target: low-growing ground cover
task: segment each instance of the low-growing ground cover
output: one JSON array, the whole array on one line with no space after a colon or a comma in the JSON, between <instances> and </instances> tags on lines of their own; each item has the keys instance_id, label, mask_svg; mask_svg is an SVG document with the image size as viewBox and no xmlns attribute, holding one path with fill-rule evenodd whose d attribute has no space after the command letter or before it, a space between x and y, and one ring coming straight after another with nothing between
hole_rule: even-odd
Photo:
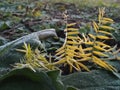
<instances>
[{"instance_id":1,"label":"low-growing ground cover","mask_svg":"<svg viewBox=\"0 0 120 90\"><path fill-rule=\"evenodd\" d=\"M1 75L0 80L0 90L16 90L16 88L23 89L25 86L25 90L29 89L32 90L35 86L37 90L74 90L78 89L83 90L109 90L111 89L116 90L120 89L119 81L120 77L119 75L120 71L120 53L119 55L120 47L120 16L118 12L120 12L119 1L107 0L108 1L98 0L99 1L93 0L44 0L46 1L38 0L25 0L27 1L21 0L1 0L0 3L0 64L0 71ZM45 29L51 29L55 30L54 34L52 31L51 37L46 39L45 37L41 38L40 34L33 34L37 36L33 38L35 39L29 40L32 38L32 33L41 31ZM9 62L8 58L9 59L15 58L17 55L20 59L19 62ZM28 42L24 42L24 37L22 36L28 37L29 33L31 38L25 39ZM28 81L31 87L28 86ZM18 38L23 37L22 40ZM21 43L19 45L19 40ZM39 36L40 42L38 39ZM104 80L104 83L101 82ZM17 54L21 53L20 55Z\"/></svg>"}]
</instances>

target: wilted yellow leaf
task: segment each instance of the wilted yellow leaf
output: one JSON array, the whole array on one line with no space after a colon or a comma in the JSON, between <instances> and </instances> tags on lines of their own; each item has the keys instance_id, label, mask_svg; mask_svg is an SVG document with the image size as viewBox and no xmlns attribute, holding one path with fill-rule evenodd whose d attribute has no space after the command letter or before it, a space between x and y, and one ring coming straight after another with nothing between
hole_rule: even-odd
<instances>
[{"instance_id":1,"label":"wilted yellow leaf","mask_svg":"<svg viewBox=\"0 0 120 90\"><path fill-rule=\"evenodd\" d=\"M94 54L100 56L108 57L109 56L101 52L97 51L93 51Z\"/></svg>"},{"instance_id":2,"label":"wilted yellow leaf","mask_svg":"<svg viewBox=\"0 0 120 90\"><path fill-rule=\"evenodd\" d=\"M67 24L67 27L73 26L77 24L75 23L69 23L71 24Z\"/></svg>"},{"instance_id":3,"label":"wilted yellow leaf","mask_svg":"<svg viewBox=\"0 0 120 90\"><path fill-rule=\"evenodd\" d=\"M104 16L103 20L110 22L115 22L111 19L109 18L105 18Z\"/></svg>"},{"instance_id":4,"label":"wilted yellow leaf","mask_svg":"<svg viewBox=\"0 0 120 90\"><path fill-rule=\"evenodd\" d=\"M78 63L80 62L77 62L75 63L76 69L77 67L80 72L81 70L80 65Z\"/></svg>"},{"instance_id":5,"label":"wilted yellow leaf","mask_svg":"<svg viewBox=\"0 0 120 90\"><path fill-rule=\"evenodd\" d=\"M73 39L75 40L80 39L75 36L67 36L68 39Z\"/></svg>"},{"instance_id":6,"label":"wilted yellow leaf","mask_svg":"<svg viewBox=\"0 0 120 90\"><path fill-rule=\"evenodd\" d=\"M72 35L79 34L79 32L77 31L73 31L75 32L68 32L67 35Z\"/></svg>"},{"instance_id":7,"label":"wilted yellow leaf","mask_svg":"<svg viewBox=\"0 0 120 90\"><path fill-rule=\"evenodd\" d=\"M95 39L96 37L94 35L90 34L88 34L91 38Z\"/></svg>"},{"instance_id":8,"label":"wilted yellow leaf","mask_svg":"<svg viewBox=\"0 0 120 90\"><path fill-rule=\"evenodd\" d=\"M65 52L65 50L63 48L62 50L56 53L56 55L59 55Z\"/></svg>"},{"instance_id":9,"label":"wilted yellow leaf","mask_svg":"<svg viewBox=\"0 0 120 90\"><path fill-rule=\"evenodd\" d=\"M93 56L93 62L94 62L100 66L106 69L114 72L115 71L117 71L114 67L108 64L104 61L100 59L95 56Z\"/></svg>"},{"instance_id":10,"label":"wilted yellow leaf","mask_svg":"<svg viewBox=\"0 0 120 90\"><path fill-rule=\"evenodd\" d=\"M72 41L68 41L65 43L70 44L77 44L78 45L80 43Z\"/></svg>"},{"instance_id":11,"label":"wilted yellow leaf","mask_svg":"<svg viewBox=\"0 0 120 90\"><path fill-rule=\"evenodd\" d=\"M38 7L37 7L33 9L32 12L33 16L37 17L41 16L41 12Z\"/></svg>"},{"instance_id":12,"label":"wilted yellow leaf","mask_svg":"<svg viewBox=\"0 0 120 90\"><path fill-rule=\"evenodd\" d=\"M95 43L101 46L104 46L110 48L112 47L102 42L98 41L95 42Z\"/></svg>"},{"instance_id":13,"label":"wilted yellow leaf","mask_svg":"<svg viewBox=\"0 0 120 90\"><path fill-rule=\"evenodd\" d=\"M61 48L57 49L56 53L57 52L58 52L64 49L66 47L62 46Z\"/></svg>"},{"instance_id":14,"label":"wilted yellow leaf","mask_svg":"<svg viewBox=\"0 0 120 90\"><path fill-rule=\"evenodd\" d=\"M76 46L67 45L65 46L71 50L77 50L79 48Z\"/></svg>"},{"instance_id":15,"label":"wilted yellow leaf","mask_svg":"<svg viewBox=\"0 0 120 90\"><path fill-rule=\"evenodd\" d=\"M115 29L109 26L101 26L99 27L105 29L109 30L113 30Z\"/></svg>"},{"instance_id":16,"label":"wilted yellow leaf","mask_svg":"<svg viewBox=\"0 0 120 90\"><path fill-rule=\"evenodd\" d=\"M99 7L99 13L98 20L100 21L102 17L101 14L101 9Z\"/></svg>"},{"instance_id":17,"label":"wilted yellow leaf","mask_svg":"<svg viewBox=\"0 0 120 90\"><path fill-rule=\"evenodd\" d=\"M87 53L89 54L80 54L81 57L89 57L93 54L91 53Z\"/></svg>"},{"instance_id":18,"label":"wilted yellow leaf","mask_svg":"<svg viewBox=\"0 0 120 90\"><path fill-rule=\"evenodd\" d=\"M68 31L78 31L78 29L76 28L67 28Z\"/></svg>"},{"instance_id":19,"label":"wilted yellow leaf","mask_svg":"<svg viewBox=\"0 0 120 90\"><path fill-rule=\"evenodd\" d=\"M91 57L85 57L79 60L78 61L82 62L83 61L87 61L91 60Z\"/></svg>"},{"instance_id":20,"label":"wilted yellow leaf","mask_svg":"<svg viewBox=\"0 0 120 90\"><path fill-rule=\"evenodd\" d=\"M90 41L88 42L83 42L88 45L93 45L95 43Z\"/></svg>"},{"instance_id":21,"label":"wilted yellow leaf","mask_svg":"<svg viewBox=\"0 0 120 90\"><path fill-rule=\"evenodd\" d=\"M107 51L107 50L99 46L94 46L95 49L102 51Z\"/></svg>"},{"instance_id":22,"label":"wilted yellow leaf","mask_svg":"<svg viewBox=\"0 0 120 90\"><path fill-rule=\"evenodd\" d=\"M94 48L91 47L89 47L82 50L86 51L90 51Z\"/></svg>"},{"instance_id":23,"label":"wilted yellow leaf","mask_svg":"<svg viewBox=\"0 0 120 90\"><path fill-rule=\"evenodd\" d=\"M90 71L88 67L81 63L78 63L80 66L81 67L87 71Z\"/></svg>"},{"instance_id":24,"label":"wilted yellow leaf","mask_svg":"<svg viewBox=\"0 0 120 90\"><path fill-rule=\"evenodd\" d=\"M95 29L99 29L99 27L95 21L93 21L93 25L97 28Z\"/></svg>"},{"instance_id":25,"label":"wilted yellow leaf","mask_svg":"<svg viewBox=\"0 0 120 90\"><path fill-rule=\"evenodd\" d=\"M102 39L111 39L109 37L105 36L98 35L97 38Z\"/></svg>"},{"instance_id":26,"label":"wilted yellow leaf","mask_svg":"<svg viewBox=\"0 0 120 90\"><path fill-rule=\"evenodd\" d=\"M65 57L67 55L64 53L62 54L55 59L60 59Z\"/></svg>"},{"instance_id":27,"label":"wilted yellow leaf","mask_svg":"<svg viewBox=\"0 0 120 90\"><path fill-rule=\"evenodd\" d=\"M93 56L93 62L106 69L108 69L108 65L100 59L95 56Z\"/></svg>"},{"instance_id":28,"label":"wilted yellow leaf","mask_svg":"<svg viewBox=\"0 0 120 90\"><path fill-rule=\"evenodd\" d=\"M98 32L99 28L97 24L95 24L97 23L93 21L93 25L95 32Z\"/></svg>"},{"instance_id":29,"label":"wilted yellow leaf","mask_svg":"<svg viewBox=\"0 0 120 90\"><path fill-rule=\"evenodd\" d=\"M97 32L109 35L113 35L111 33L106 31L100 30Z\"/></svg>"},{"instance_id":30,"label":"wilted yellow leaf","mask_svg":"<svg viewBox=\"0 0 120 90\"><path fill-rule=\"evenodd\" d=\"M63 58L58 61L53 63L53 65L64 64L66 63L66 58Z\"/></svg>"},{"instance_id":31,"label":"wilted yellow leaf","mask_svg":"<svg viewBox=\"0 0 120 90\"><path fill-rule=\"evenodd\" d=\"M76 67L73 65L73 62L71 62L68 60L67 59L67 63L72 67L78 71L80 69ZM70 72L72 72L71 70Z\"/></svg>"},{"instance_id":32,"label":"wilted yellow leaf","mask_svg":"<svg viewBox=\"0 0 120 90\"><path fill-rule=\"evenodd\" d=\"M82 46L80 44L79 51L79 53L80 51L83 55L84 53Z\"/></svg>"},{"instance_id":33,"label":"wilted yellow leaf","mask_svg":"<svg viewBox=\"0 0 120 90\"><path fill-rule=\"evenodd\" d=\"M75 56L74 53L68 52L66 52L66 56L67 55L72 58Z\"/></svg>"}]
</instances>

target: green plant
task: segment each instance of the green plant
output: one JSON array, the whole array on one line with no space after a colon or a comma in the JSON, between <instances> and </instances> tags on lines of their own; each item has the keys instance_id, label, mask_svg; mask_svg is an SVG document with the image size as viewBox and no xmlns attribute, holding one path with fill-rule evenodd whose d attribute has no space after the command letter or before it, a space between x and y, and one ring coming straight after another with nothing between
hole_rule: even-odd
<instances>
[{"instance_id":1,"label":"green plant","mask_svg":"<svg viewBox=\"0 0 120 90\"><path fill-rule=\"evenodd\" d=\"M56 67L52 65L53 64L44 57L46 56L39 51L41 50L35 49L35 51L33 51L29 43L28 46L25 42L23 48L25 49L16 49L17 51L25 53L25 55L24 59L21 60L21 63L16 63L14 67L17 68L22 68L26 67L31 69L36 72L37 69L50 70L54 70Z\"/></svg>"},{"instance_id":2,"label":"green plant","mask_svg":"<svg viewBox=\"0 0 120 90\"><path fill-rule=\"evenodd\" d=\"M77 70L78 70L82 69L79 67L81 67L86 70L89 71L88 67L81 62L91 62L104 68L107 70L113 71L111 72L117 71L112 65L108 64L105 60L108 60L109 54L108 56L108 52L112 50L112 47L109 45L105 43L105 39L106 40L112 39L112 35L110 31L114 30L115 29L108 25L114 22L113 21L113 20L109 18L104 17L104 12L105 14L104 8L100 8L102 9L99 9L98 22L97 24L94 20L93 22L93 26L92 33L89 33L86 37L83 33L82 36L83 36L82 38L78 37L79 31L78 33L78 29L74 28L71 28L69 27L75 25L75 23L69 24L67 24L67 28L65 29L66 33L66 36L64 44L61 48L56 51L57 52L56 55L57 55L59 60L53 64L64 64L64 65L68 64L70 67L70 71L72 71L72 67L73 68Z\"/></svg>"},{"instance_id":3,"label":"green plant","mask_svg":"<svg viewBox=\"0 0 120 90\"><path fill-rule=\"evenodd\" d=\"M49 1L53 3L60 2L69 3L73 3L81 8L90 7L102 6L106 6L110 7L114 5L116 5L116 7L120 6L115 4L117 4L115 1L111 0L105 0L107 1L103 0L96 0L98 1L94 0L51 0Z\"/></svg>"},{"instance_id":4,"label":"green plant","mask_svg":"<svg viewBox=\"0 0 120 90\"><path fill-rule=\"evenodd\" d=\"M101 8L100 10L99 8L98 22L93 21L92 26L93 24L93 27L88 35L81 34L83 35L80 38L78 34L80 34L77 28L73 27L77 24L76 23L72 23L68 24L66 21L66 29L64 30L66 34L65 41L62 47L57 50L56 53L57 58L55 59L58 61L52 62L46 59L44 55L43 56L37 48L35 51L32 51L32 50L29 44L24 43L24 49L26 50L17 49L18 51L26 53L25 54L25 58L22 63L16 63L16 68L24 67L28 67L32 69L34 71L38 68L42 69L51 70L55 69L57 65L64 65L64 66L68 65L71 73L75 68L75 70L80 71L83 69L87 70L85 71L90 71L90 70L86 64L84 62L92 63L92 65L97 65L107 70L109 70L113 72L114 72L118 71L111 65L109 64L104 60L109 60L109 55L115 55L113 51L114 47L112 49L112 47L104 42L107 40L108 40L112 39L112 35L111 31L115 30L109 25L115 22L112 19L104 17L105 9L106 8ZM65 15L65 18L67 22L67 15ZM109 53L109 52L113 52L113 53L110 54Z\"/></svg>"},{"instance_id":5,"label":"green plant","mask_svg":"<svg viewBox=\"0 0 120 90\"><path fill-rule=\"evenodd\" d=\"M105 14L104 8L101 9L99 9L98 22L97 24L94 20L93 23L93 29L91 34L90 32L86 38L84 35L84 40L83 44L87 46L86 47L82 47L82 44L81 46L81 50L79 55L81 59L81 60L90 61L108 70L112 71L116 71L116 69L112 66L110 65L106 62L104 61L108 59L109 55L106 53L112 50L112 47L109 45L105 43L105 39L106 40L112 39L112 35L110 31L115 29L111 27L110 28L109 23L113 23L113 20L109 18L104 17L104 12Z\"/></svg>"},{"instance_id":6,"label":"green plant","mask_svg":"<svg viewBox=\"0 0 120 90\"><path fill-rule=\"evenodd\" d=\"M88 71L90 70L83 64L75 59L76 57L77 59L77 52L74 50L78 49L79 43L78 41L80 41L79 35L78 37L79 32L77 28L70 28L70 27L75 25L77 23L70 23L72 24L67 24L67 26L65 30L66 34L65 42L64 43L62 47L56 51L57 53L55 54L59 57L55 59L60 59L60 60L52 64L54 64L54 65L58 64L62 64L62 62L65 66L66 65L68 64L70 67L70 72L72 72L72 68L73 68L79 71L81 67Z\"/></svg>"}]
</instances>

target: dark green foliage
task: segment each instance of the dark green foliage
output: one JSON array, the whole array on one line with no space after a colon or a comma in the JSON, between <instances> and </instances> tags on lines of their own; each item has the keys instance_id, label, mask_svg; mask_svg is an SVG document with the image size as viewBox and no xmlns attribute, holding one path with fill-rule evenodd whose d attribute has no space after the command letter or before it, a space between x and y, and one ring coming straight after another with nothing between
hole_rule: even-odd
<instances>
[{"instance_id":1,"label":"dark green foliage","mask_svg":"<svg viewBox=\"0 0 120 90\"><path fill-rule=\"evenodd\" d=\"M60 71L58 70L53 71L45 72L40 71L34 72L31 70L27 68L22 68L24 69L17 69L13 70L6 74L1 75L0 78L0 90L17 90L15 89L20 90L77 90L72 87L65 88L62 82L61 81Z\"/></svg>"},{"instance_id":2,"label":"dark green foliage","mask_svg":"<svg viewBox=\"0 0 120 90\"><path fill-rule=\"evenodd\" d=\"M116 77L110 72L102 70L94 70L96 71L86 72L79 72L72 74L64 76L63 76L62 80L65 85L68 85L73 86L77 88L79 88L79 90L119 90L120 88L120 79L119 79Z\"/></svg>"},{"instance_id":3,"label":"dark green foliage","mask_svg":"<svg viewBox=\"0 0 120 90\"><path fill-rule=\"evenodd\" d=\"M54 85L56 84L52 82L55 82L57 80L57 76L59 73L59 71L48 72L51 73L52 73L53 77L55 76L55 79L52 78L48 76L48 74L44 72L33 72L32 70L25 68L24 69L20 69L14 70L8 73L7 74L0 77L0 90L17 90L15 89L20 90L35 90L33 89L38 90L65 90L62 88L63 86L61 83L57 82L55 83L60 85L59 86L59 87ZM61 87L61 89L55 89L58 88Z\"/></svg>"},{"instance_id":4,"label":"dark green foliage","mask_svg":"<svg viewBox=\"0 0 120 90\"><path fill-rule=\"evenodd\" d=\"M5 44L6 42L7 44L7 40L5 38L1 37L0 38L0 46Z\"/></svg>"},{"instance_id":5,"label":"dark green foliage","mask_svg":"<svg viewBox=\"0 0 120 90\"><path fill-rule=\"evenodd\" d=\"M63 19L63 12L67 10L69 16L68 23L75 22L76 22L75 28L79 28L79 35L81 39L89 38L90 38L90 41L95 40L94 37L92 39L90 34L91 34L95 36L96 34L93 30L91 23L91 21L96 21L99 27L97 16L98 12L97 13L98 7L90 8L91 5L86 3L87 2L92 2L89 0L65 0L68 1L73 1L77 3L78 2L84 6L83 4L84 3L88 5L88 7L76 7L77 5L70 3L72 4L66 3L68 4L62 3L64 2L57 3L59 7L55 7L55 4L50 3L51 1L55 1L53 0L48 0L50 1L49 3L45 0L0 0L0 36L5 37L3 38L0 37L0 90L119 90L120 88L120 79L119 81L120 75L119 73L120 69L120 64L119 66L120 60L119 62L120 58L119 50L118 50L120 43L119 44L120 38L120 23L119 25L120 18L119 20L120 16L119 14L120 10L119 8L115 8L113 7L119 7L114 5L118 5L112 3L112 6L106 9L106 12L105 17L109 17L118 23L113 23L109 26L114 28L116 30L110 31L111 35L107 40L103 40L103 36L100 41L112 47L117 44L119 45L117 46L116 46L115 50L108 53L101 51L101 53L109 55L108 60L100 55L95 55L96 57L101 58L101 61L103 61L107 62L107 65L111 65L119 71L117 72L109 72L102 70L96 70L94 69L99 69L98 65L100 65L104 68L105 68L104 63L98 63L96 64L92 62L92 59L89 59L90 60L84 62L80 61L83 65L87 65L88 68L92 70L93 71L87 72L79 72L68 75L63 77L61 82L61 74L59 70L47 72L43 72L40 70L36 69L35 72L27 68L13 70L11 71L12 66L15 62L19 62L20 59L23 59L24 55L24 54L21 53L16 51L16 49L24 49L20 47L22 47L24 42L29 43L32 48L32 49L37 47L40 46L40 48L44 48L41 43L41 38L39 41L38 36L34 35L32 37L28 36L31 37L26 39L22 38L23 39L16 39L23 36L24 35L32 33L36 31L40 32L39 31L44 29L55 28L57 33L59 37L59 41L58 39L55 40L50 38L45 41L43 39L44 45L45 43L46 51L50 54L45 56L49 59L49 55L51 55L52 63L56 57L57 56L54 56L56 50L61 47L65 40L65 35L64 31L65 27L65 22ZM88 47L92 47L99 44L88 45L84 43L79 47L83 47L79 49L85 49ZM85 55L81 55L82 57L72 57L75 59L79 59L77 60L84 58L85 60L84 56L88 55L89 51L91 53L91 49L87 51L85 51ZM84 71L82 67L76 65L78 64L71 62L69 63L71 65L81 69L81 71ZM110 6L105 3L96 1L96 3L97 3L103 6ZM6 42L5 38L12 42L5 44ZM100 51L98 47L96 48L98 49L94 48L94 51ZM63 65L55 65L59 67L65 68L63 66ZM114 55L113 54L117 49L118 51L119 52ZM85 37L85 38L82 37L81 33L84 33ZM77 70L78 69L73 68L73 72ZM101 0L105 2L109 0ZM114 39L111 39L112 36L114 36ZM80 1L86 1L82 3ZM97 39L98 41L100 38L100 36L98 40L98 36ZM100 33L99 35L104 35ZM75 88L79 88L80 89L75 89ZM56 0L57 2L60 0ZM89 37L87 36L89 33ZM112 41L114 41L114 45L113 43ZM102 48L104 49L104 45ZM55 62L58 61L57 59ZM89 57L91 58L91 55ZM109 70L109 68L106 69ZM105 4L107 5L102 5ZM68 70L67 68L66 71Z\"/></svg>"},{"instance_id":6,"label":"dark green foliage","mask_svg":"<svg viewBox=\"0 0 120 90\"><path fill-rule=\"evenodd\" d=\"M43 40L50 37L55 37L57 36L55 30L53 29L49 29L47 30L40 31L27 35L22 37L15 40L11 42L8 42L7 44L0 46L0 67L8 67L12 66L9 64L13 64L19 62L19 60L23 58L24 56L24 54L17 51L16 49L21 49L24 44L25 41L28 45L28 42L31 46L33 50L34 49L37 47L40 49L44 49L44 47L41 42L41 40Z\"/></svg>"},{"instance_id":7,"label":"dark green foliage","mask_svg":"<svg viewBox=\"0 0 120 90\"><path fill-rule=\"evenodd\" d=\"M32 89L39 90L56 90L54 86L51 85L53 85L51 80L46 73L43 72L35 73L32 71L28 69L22 69L20 70L16 70L12 71L9 73L1 77L0 80L1 84L0 82L0 90L17 90L15 89L20 90L34 90Z\"/></svg>"}]
</instances>

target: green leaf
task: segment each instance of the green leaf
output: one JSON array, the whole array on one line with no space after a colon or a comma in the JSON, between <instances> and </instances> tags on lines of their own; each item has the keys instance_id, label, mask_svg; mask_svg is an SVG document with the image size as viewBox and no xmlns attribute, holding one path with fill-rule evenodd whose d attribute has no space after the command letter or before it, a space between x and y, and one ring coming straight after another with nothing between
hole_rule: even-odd
<instances>
[{"instance_id":1,"label":"green leaf","mask_svg":"<svg viewBox=\"0 0 120 90\"><path fill-rule=\"evenodd\" d=\"M65 90L63 89L56 89L56 88L59 84L60 87L62 85L58 82L57 81L55 85L55 81L59 72L60 71L55 71L51 72L53 71L46 73L41 71L39 72L34 72L31 70L27 68L22 68L24 69L19 69L13 70L10 72L0 77L0 90L17 90L15 89L20 90L42 90L40 89L45 90ZM56 84L57 86L55 86ZM51 76L52 75L54 76Z\"/></svg>"},{"instance_id":2,"label":"green leaf","mask_svg":"<svg viewBox=\"0 0 120 90\"><path fill-rule=\"evenodd\" d=\"M53 70L55 71L51 71L47 72L48 76L52 79L52 83L55 85L56 89L57 90L64 90L65 89L63 83L61 81L61 77L60 79L61 75L61 72L58 70Z\"/></svg>"},{"instance_id":3,"label":"green leaf","mask_svg":"<svg viewBox=\"0 0 120 90\"><path fill-rule=\"evenodd\" d=\"M4 30L10 27L4 22L0 22L0 31Z\"/></svg>"},{"instance_id":4,"label":"green leaf","mask_svg":"<svg viewBox=\"0 0 120 90\"><path fill-rule=\"evenodd\" d=\"M95 71L85 72L78 72L68 75L62 77L62 80L66 87L67 86L73 86L77 88L79 89L77 90L119 90L120 88L120 79L114 75L109 71L101 70L93 70Z\"/></svg>"}]
</instances>

